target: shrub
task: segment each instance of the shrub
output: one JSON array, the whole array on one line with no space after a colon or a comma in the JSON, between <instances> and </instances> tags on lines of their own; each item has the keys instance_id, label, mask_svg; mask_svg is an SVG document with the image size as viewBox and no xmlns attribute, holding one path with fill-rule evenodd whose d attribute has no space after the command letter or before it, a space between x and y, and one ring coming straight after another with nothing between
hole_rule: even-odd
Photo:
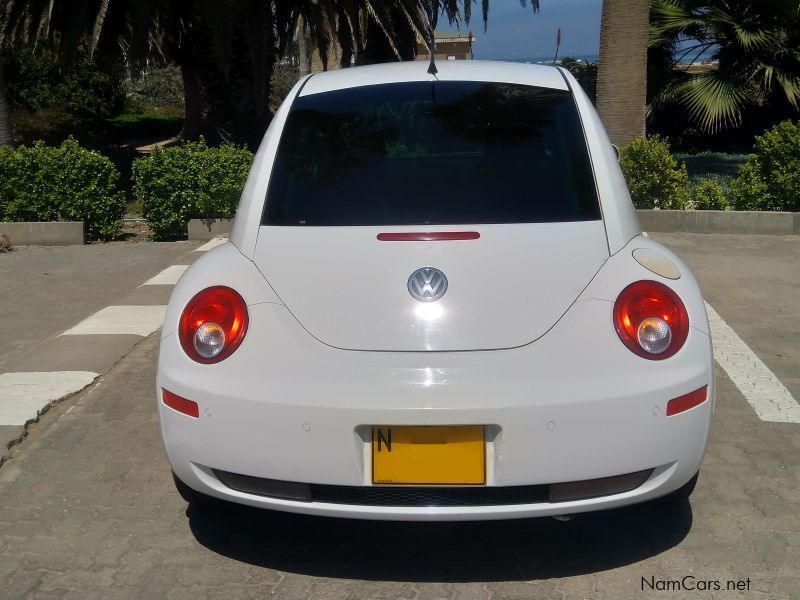
<instances>
[{"instance_id":1,"label":"shrub","mask_svg":"<svg viewBox=\"0 0 800 600\"><path fill-rule=\"evenodd\" d=\"M646 139L635 139L622 149L620 155L620 162L635 208L684 209L690 200L689 180L685 164L678 165L671 153L668 142L657 135Z\"/></svg>"},{"instance_id":2,"label":"shrub","mask_svg":"<svg viewBox=\"0 0 800 600\"><path fill-rule=\"evenodd\" d=\"M173 65L159 68L155 68L135 74L135 76L125 82L125 86L128 98L128 111L133 112L140 112L148 107L161 106L184 106L184 95L183 82L180 69ZM138 107L140 110L130 110Z\"/></svg>"},{"instance_id":3,"label":"shrub","mask_svg":"<svg viewBox=\"0 0 800 600\"><path fill-rule=\"evenodd\" d=\"M96 119L105 119L121 114L125 104L125 93L121 78L118 73L109 73L102 71L93 63L87 59L80 59L74 68L63 80L58 87L58 95L65 109L71 114Z\"/></svg>"},{"instance_id":4,"label":"shrub","mask_svg":"<svg viewBox=\"0 0 800 600\"><path fill-rule=\"evenodd\" d=\"M726 191L723 186L716 182L708 179L703 179L693 189L691 208L699 210L727 210L729 206Z\"/></svg>"},{"instance_id":5,"label":"shrub","mask_svg":"<svg viewBox=\"0 0 800 600\"><path fill-rule=\"evenodd\" d=\"M74 220L83 221L88 239L111 239L119 236L122 229L122 218L125 208L124 196L118 188L119 173L109 159L95 152L81 148L74 139L69 138L58 147L50 147L36 141L33 146L0 152L0 205L4 205L5 219L12 221L43 221Z\"/></svg>"},{"instance_id":6,"label":"shrub","mask_svg":"<svg viewBox=\"0 0 800 600\"><path fill-rule=\"evenodd\" d=\"M55 91L60 77L55 59L51 54L44 51L40 51L35 53L27 50L19 50L9 53L5 59L5 74L8 98L10 102L21 106L29 110L34 111L49 107L56 103L56 95Z\"/></svg>"},{"instance_id":7,"label":"shrub","mask_svg":"<svg viewBox=\"0 0 800 600\"><path fill-rule=\"evenodd\" d=\"M13 149L9 146L2 146L0 149L0 221L4 221L7 220L5 216L6 208L6 200L3 191L8 172L10 174L11 160Z\"/></svg>"},{"instance_id":8,"label":"shrub","mask_svg":"<svg viewBox=\"0 0 800 600\"><path fill-rule=\"evenodd\" d=\"M50 108L57 108L74 115L92 118L106 118L119 114L124 107L125 95L122 83L121 72L104 72L85 55L80 55L69 72L63 73L59 70L55 54L41 48L35 52L19 50L10 54L6 60L6 70L7 89L10 101L32 111Z\"/></svg>"},{"instance_id":9,"label":"shrub","mask_svg":"<svg viewBox=\"0 0 800 600\"><path fill-rule=\"evenodd\" d=\"M9 252L13 249L11 243L10 239L4 234L0 234L0 253L4 253Z\"/></svg>"},{"instance_id":10,"label":"shrub","mask_svg":"<svg viewBox=\"0 0 800 600\"><path fill-rule=\"evenodd\" d=\"M748 156L743 154L704 151L691 154L689 153L675 153L676 160L685 163L691 180L698 180L706 178L711 175L732 179L736 177L740 166L747 160Z\"/></svg>"},{"instance_id":11,"label":"shrub","mask_svg":"<svg viewBox=\"0 0 800 600\"><path fill-rule=\"evenodd\" d=\"M731 187L733 206L735 210L769 210L769 201L766 181L762 179L761 174L757 166L755 161L748 160L748 162L741 166L738 177L732 182Z\"/></svg>"},{"instance_id":12,"label":"shrub","mask_svg":"<svg viewBox=\"0 0 800 600\"><path fill-rule=\"evenodd\" d=\"M739 210L771 210L800 211L800 125L786 120L760 136L756 137L755 150L746 163L740 167L739 175L732 185L735 207Z\"/></svg>"},{"instance_id":13,"label":"shrub","mask_svg":"<svg viewBox=\"0 0 800 600\"><path fill-rule=\"evenodd\" d=\"M195 218L212 219L233 217L253 158L252 153L245 149L231 145L224 145L218 148L211 148L202 140L170 148L157 150L149 156L134 161L132 178L136 200L141 204L143 216L147 219L156 239L165 239L186 235L188 220Z\"/></svg>"},{"instance_id":14,"label":"shrub","mask_svg":"<svg viewBox=\"0 0 800 600\"><path fill-rule=\"evenodd\" d=\"M596 95L598 66L598 62L585 62L573 57L563 57L560 62L562 67L566 68L576 79L592 102L596 102Z\"/></svg>"},{"instance_id":15,"label":"shrub","mask_svg":"<svg viewBox=\"0 0 800 600\"><path fill-rule=\"evenodd\" d=\"M269 104L276 109L283 101L300 78L298 66L290 62L278 62L275 66L270 81Z\"/></svg>"}]
</instances>

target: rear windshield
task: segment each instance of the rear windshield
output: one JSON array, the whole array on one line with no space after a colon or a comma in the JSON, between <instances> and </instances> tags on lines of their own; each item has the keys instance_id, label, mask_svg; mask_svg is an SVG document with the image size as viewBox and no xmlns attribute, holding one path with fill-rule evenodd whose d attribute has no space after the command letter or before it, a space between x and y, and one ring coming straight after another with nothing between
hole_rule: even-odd
<instances>
[{"instance_id":1,"label":"rear windshield","mask_svg":"<svg viewBox=\"0 0 800 600\"><path fill-rule=\"evenodd\" d=\"M515 84L447 81L374 85L297 97L287 118L271 176L263 220L264 225L326 226L553 222L595 220L600 216L593 175L577 109L570 92Z\"/></svg>"}]
</instances>

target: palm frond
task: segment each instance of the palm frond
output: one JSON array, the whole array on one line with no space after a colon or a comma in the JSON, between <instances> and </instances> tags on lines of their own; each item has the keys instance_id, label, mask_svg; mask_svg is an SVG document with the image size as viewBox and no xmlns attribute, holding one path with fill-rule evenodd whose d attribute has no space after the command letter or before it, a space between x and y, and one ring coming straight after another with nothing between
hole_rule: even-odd
<instances>
[{"instance_id":1,"label":"palm frond","mask_svg":"<svg viewBox=\"0 0 800 600\"><path fill-rule=\"evenodd\" d=\"M706 25L704 14L695 12L692 6L678 0L655 0L651 8L651 15L648 44L654 46L673 41L677 38L694 37L698 39L705 37Z\"/></svg>"},{"instance_id":2,"label":"palm frond","mask_svg":"<svg viewBox=\"0 0 800 600\"><path fill-rule=\"evenodd\" d=\"M93 58L100 39L107 13L109 8L110 0L101 0L100 5L98 8L90 38L90 57Z\"/></svg>"},{"instance_id":3,"label":"palm frond","mask_svg":"<svg viewBox=\"0 0 800 600\"><path fill-rule=\"evenodd\" d=\"M391 49L399 61L401 56L391 33L391 20L384 2L375 2L372 0L364 0L366 11L379 27L385 35Z\"/></svg>"},{"instance_id":4,"label":"palm frond","mask_svg":"<svg viewBox=\"0 0 800 600\"><path fill-rule=\"evenodd\" d=\"M706 131L715 132L727 126L737 125L741 120L742 108L754 99L755 91L751 81L728 75L719 71L709 71L702 74L693 76L684 82L677 84L670 92L671 96L685 106L691 117Z\"/></svg>"}]
</instances>

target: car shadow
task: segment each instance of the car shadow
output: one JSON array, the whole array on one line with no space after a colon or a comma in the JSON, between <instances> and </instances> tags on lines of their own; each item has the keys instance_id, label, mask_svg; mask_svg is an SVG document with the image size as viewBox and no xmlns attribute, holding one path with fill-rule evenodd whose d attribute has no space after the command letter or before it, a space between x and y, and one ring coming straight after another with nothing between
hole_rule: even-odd
<instances>
[{"instance_id":1,"label":"car shadow","mask_svg":"<svg viewBox=\"0 0 800 600\"><path fill-rule=\"evenodd\" d=\"M427 582L470 582L528 580L562 577L602 571L638 562L663 552L679 544L689 532L692 522L692 512L688 500L676 505L647 504L582 515L567 523L548 518L501 521L435 523L378 522L305 516L274 512L235 505L187 508L191 530L198 542L212 551L241 562L277 570L313 576L335 578Z\"/></svg>"}]
</instances>

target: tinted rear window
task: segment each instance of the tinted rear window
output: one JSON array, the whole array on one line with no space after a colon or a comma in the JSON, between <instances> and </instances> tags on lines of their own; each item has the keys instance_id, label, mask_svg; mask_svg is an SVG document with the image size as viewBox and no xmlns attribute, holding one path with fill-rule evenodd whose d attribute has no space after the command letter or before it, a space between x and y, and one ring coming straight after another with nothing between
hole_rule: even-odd
<instances>
[{"instance_id":1,"label":"tinted rear window","mask_svg":"<svg viewBox=\"0 0 800 600\"><path fill-rule=\"evenodd\" d=\"M577 110L571 92L513 84L472 82L415 82L359 87L296 98L286 122L271 175L263 223L269 225L322 226L557 222L600 219L600 214L590 162Z\"/></svg>"}]
</instances>

